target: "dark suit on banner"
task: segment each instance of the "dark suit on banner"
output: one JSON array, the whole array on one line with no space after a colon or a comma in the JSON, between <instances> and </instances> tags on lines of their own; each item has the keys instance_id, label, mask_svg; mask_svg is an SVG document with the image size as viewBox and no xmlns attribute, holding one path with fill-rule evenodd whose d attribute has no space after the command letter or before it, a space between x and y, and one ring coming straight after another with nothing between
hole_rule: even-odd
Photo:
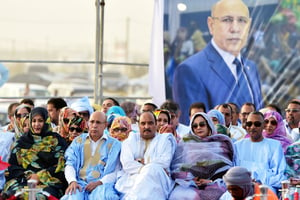
<instances>
[{"instance_id":1,"label":"dark suit on banner","mask_svg":"<svg viewBox=\"0 0 300 200\"><path fill-rule=\"evenodd\" d=\"M173 86L173 98L180 106L182 112L180 122L187 124L189 118L188 113L190 105L195 102L203 102L209 110L215 106L227 102L233 102L240 106L246 102L251 102L255 104L258 109L262 107L262 98L259 74L256 66L253 62L245 59L242 59L243 66L246 77L245 78L249 87L239 87L239 82L237 82L234 76L220 55L210 42L205 49L190 57L180 64L177 68L175 72Z\"/></svg>"}]
</instances>

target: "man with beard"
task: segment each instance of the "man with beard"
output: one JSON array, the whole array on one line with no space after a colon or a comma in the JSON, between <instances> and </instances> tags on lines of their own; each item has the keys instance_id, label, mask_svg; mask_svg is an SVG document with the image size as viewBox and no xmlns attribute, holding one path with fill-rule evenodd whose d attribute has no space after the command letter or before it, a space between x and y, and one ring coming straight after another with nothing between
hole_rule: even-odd
<instances>
[{"instance_id":1,"label":"man with beard","mask_svg":"<svg viewBox=\"0 0 300 200\"><path fill-rule=\"evenodd\" d=\"M300 117L300 100L294 99L288 103L288 105L286 109L285 108L286 116L285 123L286 131L292 138L295 142L296 141L299 139L300 139L299 129Z\"/></svg>"},{"instance_id":2,"label":"man with beard","mask_svg":"<svg viewBox=\"0 0 300 200\"><path fill-rule=\"evenodd\" d=\"M254 104L250 102L247 102L243 104L241 108L240 115L239 113L239 118L241 122L242 126L242 128L246 129L245 122L246 124L247 118L251 112L256 111L256 108Z\"/></svg>"},{"instance_id":3,"label":"man with beard","mask_svg":"<svg viewBox=\"0 0 300 200\"><path fill-rule=\"evenodd\" d=\"M252 176L256 181L269 186L272 190L276 193L281 186L281 181L286 180L284 173L286 167L286 163L284 155L283 150L279 141L263 137L262 133L264 128L264 117L262 113L256 111L250 113L247 119L246 124L246 129L250 137L242 139L234 144L236 149L236 165L241 166L246 168L252 172Z\"/></svg>"},{"instance_id":4,"label":"man with beard","mask_svg":"<svg viewBox=\"0 0 300 200\"><path fill-rule=\"evenodd\" d=\"M168 133L162 134L157 133L157 123L155 115L151 112L148 111L141 114L139 122L139 127L140 133L132 133L122 144L120 160L123 168L124 173L118 180L115 187L121 194L121 199L128 200L137 199L141 200L154 199L167 199L169 194L173 187L173 182L170 176L170 166L176 145L175 137L171 134Z\"/></svg>"}]
</instances>

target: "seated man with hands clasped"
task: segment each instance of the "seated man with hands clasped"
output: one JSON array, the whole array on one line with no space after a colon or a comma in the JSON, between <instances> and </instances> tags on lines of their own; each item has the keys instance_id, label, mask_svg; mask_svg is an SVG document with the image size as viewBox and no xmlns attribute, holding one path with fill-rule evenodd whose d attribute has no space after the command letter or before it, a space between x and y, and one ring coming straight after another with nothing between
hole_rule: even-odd
<instances>
[{"instance_id":1,"label":"seated man with hands clasped","mask_svg":"<svg viewBox=\"0 0 300 200\"><path fill-rule=\"evenodd\" d=\"M119 162L119 155L121 147L121 143L119 141L104 133L104 129L106 128L106 115L102 112L97 111L92 113L89 120L89 133L84 133L75 138L65 153L66 164L65 171L65 177L69 184L68 188L66 189L65 194L61 199L64 200L68 199L71 200L104 199L102 200L108 199L112 200L115 199L119 199L118 194L114 191L112 186L115 180L111 180L108 175L114 172Z\"/></svg>"},{"instance_id":2,"label":"seated man with hands clasped","mask_svg":"<svg viewBox=\"0 0 300 200\"><path fill-rule=\"evenodd\" d=\"M115 187L122 194L120 199L133 200L137 199L140 200L147 200L152 199L159 200L168 199L168 196L174 185L169 172L170 165L176 146L176 142L175 137L171 134L159 134L157 131L157 123L155 115L151 112L143 112L140 117L139 124L139 129L140 133L131 133L128 138L122 142L122 147L120 159L123 167L124 173L118 180Z\"/></svg>"}]
</instances>

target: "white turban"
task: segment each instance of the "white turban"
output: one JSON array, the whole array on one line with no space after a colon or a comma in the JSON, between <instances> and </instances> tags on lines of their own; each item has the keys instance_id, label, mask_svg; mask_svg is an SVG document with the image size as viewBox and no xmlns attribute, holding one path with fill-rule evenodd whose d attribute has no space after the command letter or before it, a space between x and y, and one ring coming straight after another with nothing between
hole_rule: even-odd
<instances>
[{"instance_id":1,"label":"white turban","mask_svg":"<svg viewBox=\"0 0 300 200\"><path fill-rule=\"evenodd\" d=\"M71 104L71 108L75 110L76 112L89 111L90 116L94 111L91 105L90 104L88 97L87 98L86 96L78 100Z\"/></svg>"}]
</instances>

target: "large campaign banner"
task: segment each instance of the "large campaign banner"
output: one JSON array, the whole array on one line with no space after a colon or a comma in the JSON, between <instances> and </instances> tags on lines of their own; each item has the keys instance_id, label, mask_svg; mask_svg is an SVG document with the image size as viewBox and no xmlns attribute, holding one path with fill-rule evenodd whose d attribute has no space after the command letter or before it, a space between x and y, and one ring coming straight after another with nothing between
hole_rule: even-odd
<instances>
[{"instance_id":1,"label":"large campaign banner","mask_svg":"<svg viewBox=\"0 0 300 200\"><path fill-rule=\"evenodd\" d=\"M247 44L241 51L242 56L256 63L260 78L264 105L274 103L279 105L284 109L288 101L294 98L300 98L300 63L299 54L300 44L299 40L300 22L300 0L244 0L250 11L251 25ZM165 75L166 98L171 99L174 74L177 66L187 58L202 50L210 42L211 38L207 23L207 19L211 14L211 8L217 1L211 0L207 1L197 0L165 0L164 5L163 28L164 29L163 40Z\"/></svg>"}]
</instances>

